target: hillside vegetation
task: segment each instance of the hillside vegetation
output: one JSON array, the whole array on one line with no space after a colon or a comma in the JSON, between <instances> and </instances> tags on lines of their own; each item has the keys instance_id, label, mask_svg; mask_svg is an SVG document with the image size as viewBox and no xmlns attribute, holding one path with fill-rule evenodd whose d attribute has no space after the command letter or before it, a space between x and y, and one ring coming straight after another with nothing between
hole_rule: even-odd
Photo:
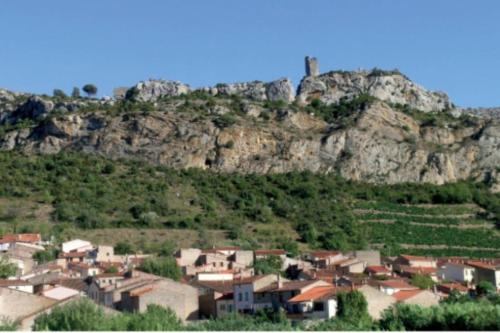
<instances>
[{"instance_id":1,"label":"hillside vegetation","mask_svg":"<svg viewBox=\"0 0 500 333\"><path fill-rule=\"evenodd\" d=\"M17 152L0 152L0 224L3 231L41 231L45 238L54 235L63 239L74 235L105 238L104 230L111 235L117 230L127 230L140 250L151 250L147 233L154 228L158 243L165 240L186 245L210 246L220 244L234 244L249 248L268 246L337 249L343 250L378 247L386 253L427 253L478 256L498 255L500 237L495 225L500 215L500 195L490 193L483 183L461 182L440 186L424 184L375 185L344 180L336 175L322 175L305 172L261 175L253 174L217 173L196 169L176 170L161 166L150 166L138 161L108 159L94 155L79 153L65 153L27 156ZM121 240L110 237L111 242Z\"/></svg>"}]
</instances>

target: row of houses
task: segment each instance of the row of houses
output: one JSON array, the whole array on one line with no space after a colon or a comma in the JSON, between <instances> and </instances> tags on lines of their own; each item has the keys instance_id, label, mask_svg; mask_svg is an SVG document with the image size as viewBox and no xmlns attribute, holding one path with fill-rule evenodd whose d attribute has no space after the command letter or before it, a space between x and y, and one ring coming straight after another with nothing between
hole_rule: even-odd
<instances>
[{"instance_id":1,"label":"row of houses","mask_svg":"<svg viewBox=\"0 0 500 333\"><path fill-rule=\"evenodd\" d=\"M195 320L201 318L215 318L234 312L252 314L262 309L283 309L294 320L331 318L336 315L338 292L360 291L366 298L370 315L377 319L383 311L398 302L428 306L435 305L453 291L468 293L481 281L489 281L499 288L500 271L497 260L472 260L465 258L438 258L404 255L393 257L381 257L379 251L355 251L342 253L338 251L312 251L297 258L290 258L285 251L279 249L259 250L245 250L238 247L223 247L207 249L180 249L173 255L183 274L181 282L142 272L138 268L147 256L139 254L116 255L111 245L94 245L87 241L78 239L60 244L60 252L57 259L49 263L39 264L33 260L33 254L48 245L37 235L9 235L0 239L0 244L10 244L2 246L2 254L17 265L18 270L15 275L0 281L0 314L21 321L23 328L28 328L36 316L58 304L82 297L87 297L108 311L143 312L150 303L170 308L183 320ZM282 274L256 275L253 266L255 261L272 257L280 258ZM433 289L421 289L411 283L415 274L428 276L437 283ZM25 302L30 302L30 306L24 306Z\"/></svg>"}]
</instances>

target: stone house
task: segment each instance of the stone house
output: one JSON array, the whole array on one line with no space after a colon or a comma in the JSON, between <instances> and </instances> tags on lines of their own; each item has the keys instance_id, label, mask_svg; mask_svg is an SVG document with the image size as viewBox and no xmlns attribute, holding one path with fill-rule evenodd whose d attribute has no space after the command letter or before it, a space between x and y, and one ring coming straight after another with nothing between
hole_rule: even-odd
<instances>
[{"instance_id":1,"label":"stone house","mask_svg":"<svg viewBox=\"0 0 500 333\"><path fill-rule=\"evenodd\" d=\"M343 274L360 274L364 272L366 265L365 263L355 258L353 258L349 259L343 260L333 265L338 273Z\"/></svg>"},{"instance_id":2,"label":"stone house","mask_svg":"<svg viewBox=\"0 0 500 333\"><path fill-rule=\"evenodd\" d=\"M380 281L378 282L379 286L379 290L386 294L390 296L400 291L415 290L416 290L420 289L416 287L411 285L407 282L405 280L399 279L392 279L390 280Z\"/></svg>"},{"instance_id":3,"label":"stone house","mask_svg":"<svg viewBox=\"0 0 500 333\"><path fill-rule=\"evenodd\" d=\"M175 312L180 319L185 321L198 319L199 304L198 297L198 290L192 286L184 284L168 279L163 278L141 286L121 291L121 302L120 309L124 311L135 312L142 312L146 311L148 305L154 304L168 308Z\"/></svg>"},{"instance_id":4,"label":"stone house","mask_svg":"<svg viewBox=\"0 0 500 333\"><path fill-rule=\"evenodd\" d=\"M396 303L396 299L393 297L369 285L365 285L356 289L362 293L365 298L367 302L368 312L371 317L376 320L380 319L383 312L394 304Z\"/></svg>"},{"instance_id":5,"label":"stone house","mask_svg":"<svg viewBox=\"0 0 500 333\"><path fill-rule=\"evenodd\" d=\"M399 255L393 262L392 270L399 272L401 266L417 267L422 268L437 268L437 260L431 257L416 256L408 255Z\"/></svg>"},{"instance_id":6,"label":"stone house","mask_svg":"<svg viewBox=\"0 0 500 333\"><path fill-rule=\"evenodd\" d=\"M388 277L392 275L392 273L387 267L380 265L376 265L374 266L367 266L365 269L365 273L369 276L371 277L376 276L386 276Z\"/></svg>"},{"instance_id":7,"label":"stone house","mask_svg":"<svg viewBox=\"0 0 500 333\"><path fill-rule=\"evenodd\" d=\"M438 294L428 290L414 289L416 290L401 290L397 292L392 295L396 300L397 302L407 304L411 304L418 305L422 307L429 307L434 306L439 304L441 298Z\"/></svg>"},{"instance_id":8,"label":"stone house","mask_svg":"<svg viewBox=\"0 0 500 333\"><path fill-rule=\"evenodd\" d=\"M332 265L337 262L346 259L346 258L341 252L337 251L314 251L309 254L308 258L316 268L325 268Z\"/></svg>"},{"instance_id":9,"label":"stone house","mask_svg":"<svg viewBox=\"0 0 500 333\"><path fill-rule=\"evenodd\" d=\"M233 293L233 281L193 281L190 285L198 289L199 299L199 313L201 318L217 318L235 311Z\"/></svg>"},{"instance_id":10,"label":"stone house","mask_svg":"<svg viewBox=\"0 0 500 333\"><path fill-rule=\"evenodd\" d=\"M40 314L48 311L59 302L55 300L41 296L36 295L17 290L0 287L0 316L7 318L13 321L18 321L20 325L19 330L26 331L30 331L36 317Z\"/></svg>"}]
</instances>

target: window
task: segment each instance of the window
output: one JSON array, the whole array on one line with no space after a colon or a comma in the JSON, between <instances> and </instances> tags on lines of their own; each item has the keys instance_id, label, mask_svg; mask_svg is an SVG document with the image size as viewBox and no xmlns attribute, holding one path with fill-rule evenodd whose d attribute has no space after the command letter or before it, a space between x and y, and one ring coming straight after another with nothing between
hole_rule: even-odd
<instances>
[{"instance_id":1,"label":"window","mask_svg":"<svg viewBox=\"0 0 500 333\"><path fill-rule=\"evenodd\" d=\"M226 305L225 304L221 304L220 306L220 310L225 311L226 309Z\"/></svg>"},{"instance_id":2,"label":"window","mask_svg":"<svg viewBox=\"0 0 500 333\"><path fill-rule=\"evenodd\" d=\"M324 311L324 303L320 302L315 302L313 306L313 310L316 311L320 312Z\"/></svg>"},{"instance_id":3,"label":"window","mask_svg":"<svg viewBox=\"0 0 500 333\"><path fill-rule=\"evenodd\" d=\"M245 292L245 301L249 302L247 301L249 301L249 296L248 292Z\"/></svg>"},{"instance_id":4,"label":"window","mask_svg":"<svg viewBox=\"0 0 500 333\"><path fill-rule=\"evenodd\" d=\"M223 267L224 265L224 263L222 262L220 262L220 266Z\"/></svg>"},{"instance_id":5,"label":"window","mask_svg":"<svg viewBox=\"0 0 500 333\"><path fill-rule=\"evenodd\" d=\"M238 301L240 301L241 303L242 299L242 293L239 293L238 296Z\"/></svg>"},{"instance_id":6,"label":"window","mask_svg":"<svg viewBox=\"0 0 500 333\"><path fill-rule=\"evenodd\" d=\"M233 310L233 308L231 304L229 304L228 307L228 312L232 312Z\"/></svg>"}]
</instances>

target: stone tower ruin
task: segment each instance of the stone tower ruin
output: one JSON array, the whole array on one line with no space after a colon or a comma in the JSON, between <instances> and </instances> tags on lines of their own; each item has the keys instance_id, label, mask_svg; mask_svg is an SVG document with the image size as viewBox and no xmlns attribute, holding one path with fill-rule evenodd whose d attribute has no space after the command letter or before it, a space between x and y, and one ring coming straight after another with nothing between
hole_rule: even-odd
<instances>
[{"instance_id":1,"label":"stone tower ruin","mask_svg":"<svg viewBox=\"0 0 500 333\"><path fill-rule=\"evenodd\" d=\"M319 68L317 59L314 57L312 57L306 56L305 61L306 76L318 76L319 74Z\"/></svg>"}]
</instances>

